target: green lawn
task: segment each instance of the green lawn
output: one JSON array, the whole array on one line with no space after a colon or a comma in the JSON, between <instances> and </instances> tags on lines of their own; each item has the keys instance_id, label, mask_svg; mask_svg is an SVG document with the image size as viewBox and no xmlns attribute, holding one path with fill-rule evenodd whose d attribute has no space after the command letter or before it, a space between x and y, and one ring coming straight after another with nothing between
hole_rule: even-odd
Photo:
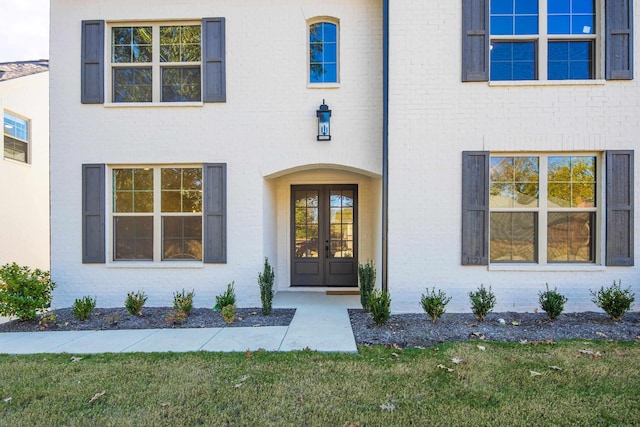
<instances>
[{"instance_id":1,"label":"green lawn","mask_svg":"<svg viewBox=\"0 0 640 427\"><path fill-rule=\"evenodd\" d=\"M0 425L15 426L129 425L340 426L352 424L362 426L497 425L632 425L640 423L640 344L575 340L551 344L509 344L478 341L443 345L426 349L361 348L360 355L322 354L310 352L277 353L257 352L252 353L122 354L86 355L76 361L69 355L0 356Z\"/></svg>"}]
</instances>

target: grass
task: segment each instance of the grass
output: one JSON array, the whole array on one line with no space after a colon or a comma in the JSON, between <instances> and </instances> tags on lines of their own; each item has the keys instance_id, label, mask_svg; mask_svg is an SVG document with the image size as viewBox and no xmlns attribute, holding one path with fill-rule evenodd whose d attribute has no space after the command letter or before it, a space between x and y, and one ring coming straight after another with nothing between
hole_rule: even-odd
<instances>
[{"instance_id":1,"label":"grass","mask_svg":"<svg viewBox=\"0 0 640 427\"><path fill-rule=\"evenodd\" d=\"M0 356L0 425L133 426L181 425L260 426L341 426L352 424L362 426L437 425L632 425L640 420L637 392L640 388L640 344L577 340L550 344L531 345L479 342L447 344L427 349L361 348L360 355L322 354L306 351L287 353L256 352L252 353L122 354L83 355L81 360L72 361L72 355ZM91 402L91 398L103 391L104 395ZM452 363L453 358L462 359L459 364Z\"/></svg>"}]
</instances>

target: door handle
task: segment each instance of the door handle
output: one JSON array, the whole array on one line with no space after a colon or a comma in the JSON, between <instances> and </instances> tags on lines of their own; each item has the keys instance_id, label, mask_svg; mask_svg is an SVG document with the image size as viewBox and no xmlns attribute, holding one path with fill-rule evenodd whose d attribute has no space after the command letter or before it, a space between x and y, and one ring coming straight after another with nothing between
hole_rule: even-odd
<instances>
[{"instance_id":1,"label":"door handle","mask_svg":"<svg viewBox=\"0 0 640 427\"><path fill-rule=\"evenodd\" d=\"M325 243L325 258L329 259L329 242L328 239Z\"/></svg>"}]
</instances>

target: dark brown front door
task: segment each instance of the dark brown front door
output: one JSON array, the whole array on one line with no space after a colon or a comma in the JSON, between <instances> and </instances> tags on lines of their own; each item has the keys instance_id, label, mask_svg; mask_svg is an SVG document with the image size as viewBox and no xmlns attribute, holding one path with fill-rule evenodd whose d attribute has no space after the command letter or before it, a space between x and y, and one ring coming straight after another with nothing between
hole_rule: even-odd
<instances>
[{"instance_id":1,"label":"dark brown front door","mask_svg":"<svg viewBox=\"0 0 640 427\"><path fill-rule=\"evenodd\" d=\"M291 286L299 286L357 287L357 185L296 185L291 187L292 259Z\"/></svg>"}]
</instances>

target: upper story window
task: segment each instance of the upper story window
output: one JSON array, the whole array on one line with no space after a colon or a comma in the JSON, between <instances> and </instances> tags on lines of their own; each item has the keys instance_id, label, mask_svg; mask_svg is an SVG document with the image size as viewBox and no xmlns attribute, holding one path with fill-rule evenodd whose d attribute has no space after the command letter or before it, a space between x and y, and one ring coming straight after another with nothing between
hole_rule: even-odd
<instances>
[{"instance_id":1,"label":"upper story window","mask_svg":"<svg viewBox=\"0 0 640 427\"><path fill-rule=\"evenodd\" d=\"M26 163L30 162L29 154L30 132L30 121L26 119L5 111L3 123L4 125L4 158L18 161Z\"/></svg>"},{"instance_id":2,"label":"upper story window","mask_svg":"<svg viewBox=\"0 0 640 427\"><path fill-rule=\"evenodd\" d=\"M111 27L111 46L112 86L113 102L201 102L201 25L161 25L117 26Z\"/></svg>"},{"instance_id":3,"label":"upper story window","mask_svg":"<svg viewBox=\"0 0 640 427\"><path fill-rule=\"evenodd\" d=\"M331 22L318 22L309 25L309 83L338 83L338 24Z\"/></svg>"},{"instance_id":4,"label":"upper story window","mask_svg":"<svg viewBox=\"0 0 640 427\"><path fill-rule=\"evenodd\" d=\"M490 67L490 80L558 80L593 79L595 74L596 9L594 0L491 0L490 5L491 60Z\"/></svg>"},{"instance_id":5,"label":"upper story window","mask_svg":"<svg viewBox=\"0 0 640 427\"><path fill-rule=\"evenodd\" d=\"M462 81L533 81L556 82L571 80L629 80L633 79L633 20L632 1L628 0L462 0Z\"/></svg>"}]
</instances>

